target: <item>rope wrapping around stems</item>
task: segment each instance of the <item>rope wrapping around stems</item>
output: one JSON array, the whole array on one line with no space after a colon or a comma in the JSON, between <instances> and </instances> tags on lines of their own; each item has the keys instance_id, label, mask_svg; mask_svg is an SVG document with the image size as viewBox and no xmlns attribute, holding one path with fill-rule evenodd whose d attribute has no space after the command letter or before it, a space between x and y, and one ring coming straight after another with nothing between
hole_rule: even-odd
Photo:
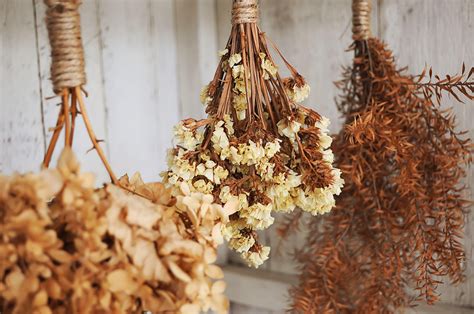
<instances>
[{"instance_id":1,"label":"rope wrapping around stems","mask_svg":"<svg viewBox=\"0 0 474 314\"><path fill-rule=\"evenodd\" d=\"M78 114L82 114L81 115L94 148L110 176L112 182L116 184L118 181L109 164L104 152L100 146L92 127L82 96L82 87L86 82L84 51L82 41L79 8L81 4L82 0L43 0L47 7L46 14L46 20L51 48L52 63L51 66L51 79L53 83L53 89L56 94L62 96L61 101L62 110L59 114L55 129L45 155L43 162L43 167L48 167L50 162L61 131L65 128L65 147L72 147L75 128L75 120Z\"/></svg>"},{"instance_id":2,"label":"rope wrapping around stems","mask_svg":"<svg viewBox=\"0 0 474 314\"><path fill-rule=\"evenodd\" d=\"M257 23L259 17L258 0L234 0L232 10L232 24L234 25L238 24L251 23Z\"/></svg>"},{"instance_id":3,"label":"rope wrapping around stems","mask_svg":"<svg viewBox=\"0 0 474 314\"><path fill-rule=\"evenodd\" d=\"M82 0L43 0L47 6L46 15L46 21L51 49L52 62L51 67L51 74L54 92L59 95L64 88L71 88L84 85L86 81L84 54L81 34L79 8Z\"/></svg>"},{"instance_id":4,"label":"rope wrapping around stems","mask_svg":"<svg viewBox=\"0 0 474 314\"><path fill-rule=\"evenodd\" d=\"M371 36L370 26L371 4L371 0L352 0L352 14L353 12L352 21L353 25L352 28L353 36L352 36L354 40L368 40Z\"/></svg>"}]
</instances>

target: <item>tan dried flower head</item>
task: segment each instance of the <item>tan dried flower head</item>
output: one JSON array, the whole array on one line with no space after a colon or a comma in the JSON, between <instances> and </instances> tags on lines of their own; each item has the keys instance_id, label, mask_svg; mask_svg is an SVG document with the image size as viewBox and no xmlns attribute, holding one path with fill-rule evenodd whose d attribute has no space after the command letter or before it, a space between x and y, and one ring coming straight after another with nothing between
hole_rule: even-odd
<instances>
[{"instance_id":1,"label":"tan dried flower head","mask_svg":"<svg viewBox=\"0 0 474 314\"><path fill-rule=\"evenodd\" d=\"M148 310L154 312L197 313L211 309L219 313L227 313L228 301L224 295L223 271L215 264L217 245L222 242L221 223L228 221L227 209L213 202L213 196L191 191L185 183L173 195L160 183L144 184L138 174L129 179L125 176L119 181L129 189L146 197L136 195L114 185L108 185L101 189L94 189L93 175L81 173L79 166L70 149L65 149L55 170L45 170L37 174L0 176L0 221L1 225L0 252L0 309L6 313L127 313Z\"/></svg>"}]
</instances>

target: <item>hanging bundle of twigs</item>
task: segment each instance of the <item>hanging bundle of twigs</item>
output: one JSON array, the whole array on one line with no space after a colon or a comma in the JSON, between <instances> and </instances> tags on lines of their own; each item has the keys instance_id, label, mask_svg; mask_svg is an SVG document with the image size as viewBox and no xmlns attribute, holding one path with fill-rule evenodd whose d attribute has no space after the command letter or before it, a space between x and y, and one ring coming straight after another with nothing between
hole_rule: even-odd
<instances>
[{"instance_id":1,"label":"hanging bundle of twigs","mask_svg":"<svg viewBox=\"0 0 474 314\"><path fill-rule=\"evenodd\" d=\"M47 5L46 20L51 48L52 63L51 64L51 76L53 84L53 89L56 94L61 96L61 108L51 140L44 158L43 165L48 168L61 131L64 129L65 137L65 147L72 147L77 116L81 115L83 119L94 149L98 154L109 174L113 183L117 183L117 180L94 133L84 104L82 87L86 82L84 54L80 25L80 17L78 9L81 0L45 0L45 4Z\"/></svg>"},{"instance_id":2,"label":"hanging bundle of twigs","mask_svg":"<svg viewBox=\"0 0 474 314\"><path fill-rule=\"evenodd\" d=\"M226 48L220 52L221 58L213 79L202 91L201 99L209 116L203 120L185 119L176 127L175 134L177 145L171 152L168 172L164 174L165 181L172 185L188 182L195 190L206 193L212 193L219 203L238 203L237 211L232 214L224 232L230 247L240 253L249 265L256 267L268 258L270 248L258 244L256 231L268 228L273 222L272 211L290 212L297 206L315 215L329 212L334 205L334 194L338 194L342 185L339 170L332 167L333 156L330 149L331 139L326 133L329 121L314 111L298 104L308 96L309 88L302 76L290 65L276 48L292 76L282 80L267 45L267 38L258 27L258 8L256 0L233 0L232 29Z\"/></svg>"},{"instance_id":3,"label":"hanging bundle of twigs","mask_svg":"<svg viewBox=\"0 0 474 314\"><path fill-rule=\"evenodd\" d=\"M140 313L146 310L155 313L197 313L210 310L225 314L230 304L224 294L223 272L215 263L217 257L216 246L223 242L220 226L228 221L228 212L234 212L230 204L224 207L214 203L211 195L191 191L185 182L172 193L160 183L144 184L138 174L130 179L126 176L116 179L93 133L82 97L82 86L85 82L84 57L81 38L78 0L45 0L47 7L47 21L52 50L51 73L55 92L62 97L61 110L43 165L48 166L61 130L65 129L65 146L56 169L45 169L36 174L0 176L0 313ZM94 189L94 175L82 172L71 150L75 127L75 118L80 114L83 118L92 142L114 182L100 189Z\"/></svg>"},{"instance_id":4,"label":"hanging bundle of twigs","mask_svg":"<svg viewBox=\"0 0 474 314\"><path fill-rule=\"evenodd\" d=\"M460 101L462 96L474 100L474 68L467 73L463 65L462 74L442 79L429 73L429 82L423 83L426 74L411 76L396 67L393 55L379 39L370 36L370 0L353 0L354 61L352 67L344 69L342 81L336 83L341 92L337 106L345 118L345 127L335 138L334 149L337 166L341 168L346 184L337 201L337 208L329 215L311 221L306 245L297 257L301 269L300 284L292 289L292 311L300 313L389 313L423 299L430 304L439 299L436 290L441 277L448 277L454 283L462 281L465 253L461 241L468 202L463 198L465 167L471 160L472 145L463 132L455 131L455 118L450 109L442 110L439 103L443 92L447 92Z\"/></svg>"}]
</instances>

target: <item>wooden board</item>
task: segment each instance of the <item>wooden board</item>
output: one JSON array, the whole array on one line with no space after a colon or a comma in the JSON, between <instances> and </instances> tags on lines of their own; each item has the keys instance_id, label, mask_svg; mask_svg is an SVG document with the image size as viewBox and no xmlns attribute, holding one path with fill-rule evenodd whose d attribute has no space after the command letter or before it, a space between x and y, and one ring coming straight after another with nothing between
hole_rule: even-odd
<instances>
[{"instance_id":1,"label":"wooden board","mask_svg":"<svg viewBox=\"0 0 474 314\"><path fill-rule=\"evenodd\" d=\"M165 168L165 147L170 146L170 126L178 121L178 111L175 105L167 103L176 101L176 73L172 60L166 60L165 47L170 44L169 52L173 53L174 41L161 41L160 36L165 40L165 29L172 26L173 6L169 3L153 3L145 0L133 1L99 1L100 33L102 37L102 52L103 80L107 110L106 126L108 131L110 159L113 167L120 174L128 173L130 175L139 170L146 181L159 179L159 172ZM169 66L163 66L164 62L171 62ZM166 91L160 96L159 91ZM171 98L168 93L174 93ZM166 124L159 123L166 120Z\"/></svg>"},{"instance_id":2,"label":"wooden board","mask_svg":"<svg viewBox=\"0 0 474 314\"><path fill-rule=\"evenodd\" d=\"M232 266L224 266L225 279L228 285L226 292L232 304L231 309L231 314L244 313L257 313L274 314L285 313L288 296L287 292L291 285L297 282L296 276L274 272L248 269ZM438 304L434 306L422 305L413 308L400 310L396 313L423 314L433 313L438 314L446 313L459 314L467 314L473 312L472 308L464 307L456 305Z\"/></svg>"},{"instance_id":3,"label":"wooden board","mask_svg":"<svg viewBox=\"0 0 474 314\"><path fill-rule=\"evenodd\" d=\"M199 99L200 92L203 86L207 84L212 80L217 64L217 38L216 15L216 8L215 1L211 0L190 1L186 0L176 0L176 19L177 31L176 35L178 51L177 50L178 63L179 85L179 103L182 118L200 118L204 117L204 108Z\"/></svg>"},{"instance_id":4,"label":"wooden board","mask_svg":"<svg viewBox=\"0 0 474 314\"><path fill-rule=\"evenodd\" d=\"M35 14L31 1L25 0L5 0L0 2L0 119L0 173L11 173L15 171L21 172L39 170L45 147L41 110L42 106L40 87L38 59L36 51Z\"/></svg>"}]
</instances>

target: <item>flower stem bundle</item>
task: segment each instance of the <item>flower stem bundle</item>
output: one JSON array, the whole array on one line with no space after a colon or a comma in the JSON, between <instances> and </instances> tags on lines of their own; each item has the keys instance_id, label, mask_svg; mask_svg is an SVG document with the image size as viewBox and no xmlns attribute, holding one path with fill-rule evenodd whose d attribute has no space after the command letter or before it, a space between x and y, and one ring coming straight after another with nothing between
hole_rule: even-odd
<instances>
[{"instance_id":1,"label":"flower stem bundle","mask_svg":"<svg viewBox=\"0 0 474 314\"><path fill-rule=\"evenodd\" d=\"M334 205L334 194L338 194L343 183L339 170L332 167L333 157L330 147L332 139L327 135L329 120L300 104L309 94L309 87L301 75L290 65L275 47L292 76L282 80L268 47L268 39L258 27L258 9L256 0L234 0L232 12L232 28L229 40L224 50L220 52L221 58L213 79L202 91L201 100L206 107L208 118L202 120L188 119L182 121L175 129L176 147L170 152L169 171L164 174L165 182L176 186L185 181L197 191L213 194L220 204L233 203L238 204L236 212L231 214L229 223L224 227L224 234L231 248L240 253L250 266L258 267L268 257L269 248L258 243L256 231L268 228L273 222L272 211L289 212L298 207L315 215L329 212Z\"/></svg>"},{"instance_id":2,"label":"flower stem bundle","mask_svg":"<svg viewBox=\"0 0 474 314\"><path fill-rule=\"evenodd\" d=\"M81 3L81 0L44 0L45 4L47 5L46 20L51 48L52 61L51 66L51 73L54 92L61 97L61 107L55 128L44 158L43 166L48 168L61 131L64 129L65 135L65 147L72 147L77 116L82 115L88 133L93 146L103 163L110 176L112 182L116 183L117 179L111 168L95 134L92 127L87 113L82 94L82 86L86 83L85 64L80 25L80 17L78 9Z\"/></svg>"},{"instance_id":3,"label":"flower stem bundle","mask_svg":"<svg viewBox=\"0 0 474 314\"><path fill-rule=\"evenodd\" d=\"M460 75L452 76L447 75L445 79L429 74L430 80L424 83L425 73L419 76L408 75L396 66L392 53L379 39L371 37L368 22L370 14L370 2L354 0L354 60L352 66L344 70L343 78L337 85L341 92L337 106L345 118L345 128L337 134L333 145L337 165L342 170L346 184L337 201L337 207L331 214L310 223L307 243L298 256L301 273L299 285L292 289L292 311L300 313L388 313L422 300L432 304L438 299L437 288L441 277L448 277L454 284L464 279L465 252L462 243L465 216L469 202L462 197L466 188L462 183L466 175L464 167L471 162L472 144L463 132L455 131L455 117L451 111L440 109L442 92L447 92L460 102L463 98L474 99L474 68L467 73L464 66Z\"/></svg>"}]
</instances>

